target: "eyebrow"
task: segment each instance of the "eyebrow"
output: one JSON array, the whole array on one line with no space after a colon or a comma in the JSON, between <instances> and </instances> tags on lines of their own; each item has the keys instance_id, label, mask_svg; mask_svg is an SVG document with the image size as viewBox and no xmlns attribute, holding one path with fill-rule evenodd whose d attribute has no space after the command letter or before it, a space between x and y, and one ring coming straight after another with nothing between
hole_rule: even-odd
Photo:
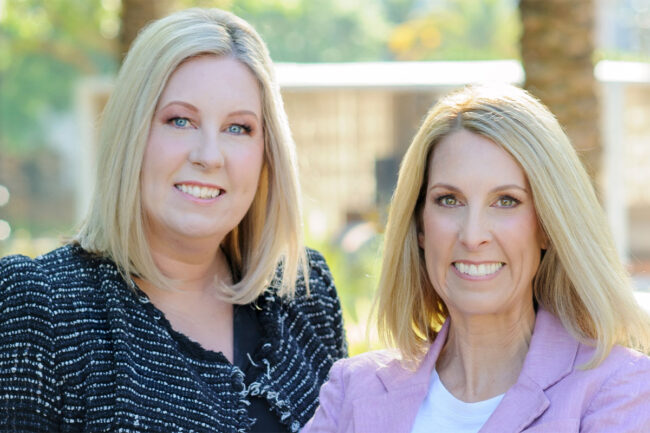
<instances>
[{"instance_id":1,"label":"eyebrow","mask_svg":"<svg viewBox=\"0 0 650 433\"><path fill-rule=\"evenodd\" d=\"M511 189L517 189L529 194L528 189L519 185L515 184L506 184L504 185L500 185L494 188L489 191L491 193ZM444 188L450 190L454 192L461 192L460 189L452 185L443 183L437 183L429 188L429 192L435 188Z\"/></svg>"},{"instance_id":2,"label":"eyebrow","mask_svg":"<svg viewBox=\"0 0 650 433\"><path fill-rule=\"evenodd\" d=\"M258 117L256 113L250 110L239 110L229 113L230 116L237 115L251 115L258 119Z\"/></svg>"},{"instance_id":3,"label":"eyebrow","mask_svg":"<svg viewBox=\"0 0 650 433\"><path fill-rule=\"evenodd\" d=\"M163 110L172 105L181 105L194 112L200 111L193 105L189 103L182 101L173 100L166 104L157 111ZM229 116L238 115L251 115L257 119L258 119L257 114L253 111L244 109L242 110L237 110L228 114Z\"/></svg>"},{"instance_id":4,"label":"eyebrow","mask_svg":"<svg viewBox=\"0 0 650 433\"><path fill-rule=\"evenodd\" d=\"M160 110L166 109L168 107L172 105L181 105L195 112L199 110L193 105L189 103L183 101L179 101L173 100L161 107Z\"/></svg>"}]
</instances>

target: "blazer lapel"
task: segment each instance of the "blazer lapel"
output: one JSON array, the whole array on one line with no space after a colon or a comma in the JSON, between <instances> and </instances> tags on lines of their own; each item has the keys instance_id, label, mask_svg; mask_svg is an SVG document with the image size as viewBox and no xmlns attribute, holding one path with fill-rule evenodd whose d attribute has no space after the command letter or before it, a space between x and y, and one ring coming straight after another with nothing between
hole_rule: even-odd
<instances>
[{"instance_id":1,"label":"blazer lapel","mask_svg":"<svg viewBox=\"0 0 650 433\"><path fill-rule=\"evenodd\" d=\"M507 391L499 405L479 432L484 433L520 432L542 415L548 407L550 403L543 390L538 384L526 377L521 377L516 384Z\"/></svg>"},{"instance_id":2,"label":"blazer lapel","mask_svg":"<svg viewBox=\"0 0 650 433\"><path fill-rule=\"evenodd\" d=\"M415 371L408 369L397 359L376 370L376 374L384 386L386 392L379 395L364 397L353 402L354 432L359 433L375 433L388 432L393 433L410 432L421 404L428 392L431 374L441 350L446 340L449 324L447 320L437 335L428 352Z\"/></svg>"},{"instance_id":3,"label":"blazer lapel","mask_svg":"<svg viewBox=\"0 0 650 433\"><path fill-rule=\"evenodd\" d=\"M499 405L479 432L484 433L519 432L523 430L537 419L546 411L550 403L545 394L545 390L569 374L573 369L579 345L577 341L570 336L557 318L540 307L537 313L536 321L528 353L525 359L522 371L516 383L507 391Z\"/></svg>"}]
</instances>

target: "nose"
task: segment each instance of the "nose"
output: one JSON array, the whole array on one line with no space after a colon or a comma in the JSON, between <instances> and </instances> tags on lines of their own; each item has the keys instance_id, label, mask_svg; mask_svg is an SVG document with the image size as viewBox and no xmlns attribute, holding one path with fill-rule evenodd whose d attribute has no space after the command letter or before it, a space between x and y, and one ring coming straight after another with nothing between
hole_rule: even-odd
<instances>
[{"instance_id":1,"label":"nose","mask_svg":"<svg viewBox=\"0 0 650 433\"><path fill-rule=\"evenodd\" d=\"M218 133L209 131L204 129L201 134L195 145L190 152L188 156L189 161L194 165L204 169L209 169L221 167L223 166L225 161L224 157L223 148L224 143L220 142Z\"/></svg>"},{"instance_id":2,"label":"nose","mask_svg":"<svg viewBox=\"0 0 650 433\"><path fill-rule=\"evenodd\" d=\"M492 237L487 216L479 209L473 209L469 208L460 222L459 233L459 241L470 251L478 249L482 246L490 242Z\"/></svg>"}]
</instances>

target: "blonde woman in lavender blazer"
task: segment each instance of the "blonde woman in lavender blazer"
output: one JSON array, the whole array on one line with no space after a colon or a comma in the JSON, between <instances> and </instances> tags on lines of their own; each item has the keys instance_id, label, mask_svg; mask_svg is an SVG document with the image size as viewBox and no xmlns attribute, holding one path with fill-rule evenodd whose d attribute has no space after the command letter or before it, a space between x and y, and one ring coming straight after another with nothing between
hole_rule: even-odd
<instances>
[{"instance_id":1,"label":"blonde woman in lavender blazer","mask_svg":"<svg viewBox=\"0 0 650 433\"><path fill-rule=\"evenodd\" d=\"M650 432L650 359L645 355L650 347L650 320L634 299L628 276L615 252L614 243L586 171L555 117L529 93L511 86L470 86L439 101L431 110L404 157L390 211L386 234L377 310L380 335L396 350L373 352L336 362L320 394L320 407L302 432L470 432L493 433L528 432Z\"/></svg>"}]
</instances>

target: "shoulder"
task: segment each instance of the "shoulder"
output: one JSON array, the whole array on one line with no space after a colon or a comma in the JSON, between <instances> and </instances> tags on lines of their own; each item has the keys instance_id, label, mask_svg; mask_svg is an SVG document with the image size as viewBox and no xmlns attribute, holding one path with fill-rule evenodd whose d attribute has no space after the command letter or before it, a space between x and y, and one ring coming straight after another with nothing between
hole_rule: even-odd
<instances>
[{"instance_id":1,"label":"shoulder","mask_svg":"<svg viewBox=\"0 0 650 433\"><path fill-rule=\"evenodd\" d=\"M24 298L31 294L35 296L42 295L46 295L49 290L49 280L47 271L43 268L39 262L34 259L21 255L13 255L5 257L0 260L0 303L4 303L9 302L11 298L18 297Z\"/></svg>"},{"instance_id":2,"label":"shoulder","mask_svg":"<svg viewBox=\"0 0 650 433\"><path fill-rule=\"evenodd\" d=\"M76 276L80 276L90 271L99 269L103 266L114 267L114 264L109 260L100 256L88 252L76 244L67 244L34 259L42 268L52 275L57 275L66 274L73 272Z\"/></svg>"},{"instance_id":3,"label":"shoulder","mask_svg":"<svg viewBox=\"0 0 650 433\"><path fill-rule=\"evenodd\" d=\"M68 244L33 259L25 256L18 255L8 256L0 260L0 303L6 306L12 303L16 303L16 308L25 308L29 305L37 304L47 308L48 314L53 314L56 310L55 306L65 299L70 303L79 303L83 297L79 296L82 292L92 294L95 288L103 280L107 280L113 273L117 279L120 275L110 261L87 253L79 246Z\"/></svg>"},{"instance_id":4,"label":"shoulder","mask_svg":"<svg viewBox=\"0 0 650 433\"><path fill-rule=\"evenodd\" d=\"M22 315L39 311L41 315L52 315L51 307L55 292L53 288L59 275L58 271L61 267L65 267L65 263L70 261L72 256L70 246L64 246L44 255L34 259L21 255L15 255L4 257L0 262L0 302L4 318L8 320L12 313Z\"/></svg>"},{"instance_id":5,"label":"shoulder","mask_svg":"<svg viewBox=\"0 0 650 433\"><path fill-rule=\"evenodd\" d=\"M603 378L602 386L600 391L610 392L614 387L624 388L630 390L637 390L641 388L647 388L650 392L650 358L640 352L627 348L619 346L615 346L605 360L598 366L594 370L598 372Z\"/></svg>"},{"instance_id":6,"label":"shoulder","mask_svg":"<svg viewBox=\"0 0 650 433\"><path fill-rule=\"evenodd\" d=\"M313 285L313 290L319 293L323 292L328 293L334 286L333 277L325 259L321 253L311 248L306 248L306 254L308 263L310 290Z\"/></svg>"},{"instance_id":7,"label":"shoulder","mask_svg":"<svg viewBox=\"0 0 650 433\"><path fill-rule=\"evenodd\" d=\"M328 348L333 360L347 356L347 347L343 325L342 309L333 278L325 259L317 250L307 249L306 253L308 264L308 274L309 287L307 288L304 275L300 275L296 284L296 292L293 298L283 300L284 308L297 323L302 322L313 331L323 345Z\"/></svg>"},{"instance_id":8,"label":"shoulder","mask_svg":"<svg viewBox=\"0 0 650 433\"><path fill-rule=\"evenodd\" d=\"M638 377L643 377L647 379L650 384L650 358L642 353L632 349L616 345L602 362L593 368L584 371L584 375L590 375L598 379L604 387L610 381L614 381L632 375ZM580 343L575 362L576 371L582 371L579 366L584 364L592 358L595 353L595 347Z\"/></svg>"},{"instance_id":9,"label":"shoulder","mask_svg":"<svg viewBox=\"0 0 650 433\"><path fill-rule=\"evenodd\" d=\"M395 350L386 350L371 351L349 358L342 359L333 364L329 379L339 381L341 386L346 389L346 393L349 397L354 398L355 394L367 395L369 390L384 387L378 374L381 370L385 370L387 374L392 375L406 371L404 370L399 353Z\"/></svg>"},{"instance_id":10,"label":"shoulder","mask_svg":"<svg viewBox=\"0 0 650 433\"><path fill-rule=\"evenodd\" d=\"M286 301L295 306L304 306L308 308L310 306L327 309L340 310L339 300L333 278L325 259L321 253L315 250L306 248L307 268L308 276L300 272L295 288L295 295ZM309 282L309 286L304 282L307 278ZM277 273L275 282L279 281Z\"/></svg>"},{"instance_id":11,"label":"shoulder","mask_svg":"<svg viewBox=\"0 0 650 433\"><path fill-rule=\"evenodd\" d=\"M598 388L589 402L583 417L582 426L586 432L594 431L603 432L625 432L650 431L650 358L638 352L617 345L603 363L594 369L594 373L602 378L598 382Z\"/></svg>"},{"instance_id":12,"label":"shoulder","mask_svg":"<svg viewBox=\"0 0 650 433\"><path fill-rule=\"evenodd\" d=\"M368 399L373 399L385 395L386 389L378 372L385 368L396 368L393 364L398 360L396 351L381 350L369 352L350 358L337 361L331 369L328 380L321 388L319 396L319 407L316 412L303 431L308 432L352 431L351 424L355 422L356 417L353 411L359 401L364 401L364 407L371 407L372 403L367 403ZM373 411L373 416L377 415L383 408ZM377 430L361 427L363 431L372 431Z\"/></svg>"},{"instance_id":13,"label":"shoulder","mask_svg":"<svg viewBox=\"0 0 650 433\"><path fill-rule=\"evenodd\" d=\"M94 268L101 262L105 262L110 263L106 259L90 254L77 245L71 244L67 244L33 259L22 255L13 255L5 257L0 260L0 271L4 277L11 276L18 280L23 279L28 276L33 276L35 272L40 275L54 275L62 271L64 272L73 269L78 271L83 268ZM14 274L18 271L18 275Z\"/></svg>"},{"instance_id":14,"label":"shoulder","mask_svg":"<svg viewBox=\"0 0 650 433\"><path fill-rule=\"evenodd\" d=\"M384 349L382 350L378 350L366 352L355 356L337 361L338 368L339 368L347 374L354 374L368 372L375 372L380 369L389 367L392 368L399 368L401 359L398 350Z\"/></svg>"}]
</instances>

